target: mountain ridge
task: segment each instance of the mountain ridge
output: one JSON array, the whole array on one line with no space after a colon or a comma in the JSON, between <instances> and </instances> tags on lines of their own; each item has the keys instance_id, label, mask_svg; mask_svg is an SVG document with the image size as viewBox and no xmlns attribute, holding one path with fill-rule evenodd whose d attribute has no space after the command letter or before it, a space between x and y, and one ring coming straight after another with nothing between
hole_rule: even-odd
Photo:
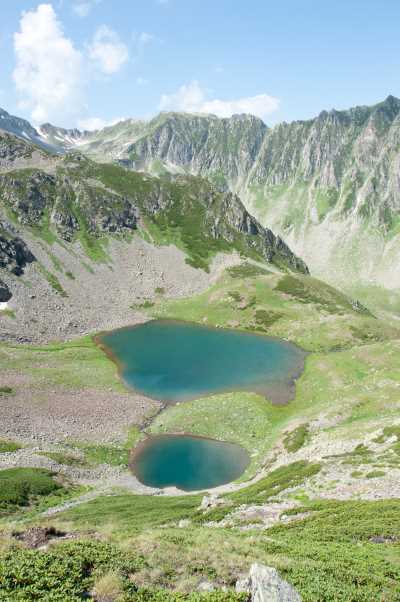
<instances>
[{"instance_id":1,"label":"mountain ridge","mask_svg":"<svg viewBox=\"0 0 400 602\"><path fill-rule=\"evenodd\" d=\"M220 191L238 193L249 212L283 238L299 256L303 257L315 275L345 289L353 295L353 288L375 285L392 290L400 289L400 276L394 268L400 258L400 183L398 175L400 168L400 100L390 94L385 100L372 106L362 105L345 110L323 111L314 119L283 122L271 128L255 116L241 115L223 119L213 116L174 112L162 112L149 121L126 120L98 131L84 134L74 130L74 148L99 162L117 163L128 169L143 171L159 176L170 173L199 175L210 180ZM65 138L58 151L65 152L72 148ZM66 136L71 138L70 130L64 130Z\"/></svg>"}]
</instances>

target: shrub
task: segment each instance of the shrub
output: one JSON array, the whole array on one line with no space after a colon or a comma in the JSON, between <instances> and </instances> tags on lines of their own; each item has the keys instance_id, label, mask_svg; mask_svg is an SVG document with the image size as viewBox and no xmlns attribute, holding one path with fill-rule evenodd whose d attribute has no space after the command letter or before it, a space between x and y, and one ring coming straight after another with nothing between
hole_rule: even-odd
<instances>
[{"instance_id":1,"label":"shrub","mask_svg":"<svg viewBox=\"0 0 400 602\"><path fill-rule=\"evenodd\" d=\"M0 509L12 510L17 506L26 506L32 498L36 498L41 496L45 496L62 488L53 478L53 474L49 471L41 469L29 468L15 468L0 471Z\"/></svg>"}]
</instances>

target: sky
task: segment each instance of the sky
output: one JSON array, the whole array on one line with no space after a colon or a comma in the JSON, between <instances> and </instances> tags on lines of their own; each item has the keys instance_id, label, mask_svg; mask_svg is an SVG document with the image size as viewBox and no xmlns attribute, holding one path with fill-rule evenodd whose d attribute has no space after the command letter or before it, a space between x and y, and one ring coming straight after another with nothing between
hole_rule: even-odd
<instances>
[{"instance_id":1,"label":"sky","mask_svg":"<svg viewBox=\"0 0 400 602\"><path fill-rule=\"evenodd\" d=\"M26 0L2 0L0 26L0 106L11 113L28 119L36 125L49 121L60 126L93 129L127 118L150 118L162 110L175 110L213 113L222 117L237 113L254 113L270 125L283 121L312 118L323 110L348 108L352 106L379 102L389 95L400 96L400 0L279 0L102 0L57 0L41 2Z\"/></svg>"}]
</instances>

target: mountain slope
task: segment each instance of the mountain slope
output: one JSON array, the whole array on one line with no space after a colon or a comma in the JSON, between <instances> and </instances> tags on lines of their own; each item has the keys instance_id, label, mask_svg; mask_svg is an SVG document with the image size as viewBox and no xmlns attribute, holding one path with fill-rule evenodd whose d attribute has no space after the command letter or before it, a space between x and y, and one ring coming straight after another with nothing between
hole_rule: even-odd
<instances>
[{"instance_id":1,"label":"mountain slope","mask_svg":"<svg viewBox=\"0 0 400 602\"><path fill-rule=\"evenodd\" d=\"M263 224L267 223L287 240L297 253L305 258L314 273L334 283L349 287L356 283L369 285L373 283L393 289L400 288L400 274L395 267L400 257L399 219L400 201L400 101L390 95L385 101L371 107L360 106L346 111L324 111L315 119L282 124L268 129L260 119L245 115L222 120L213 116L163 113L146 124L142 123L133 130L129 121L96 133L93 141L87 138L82 142L81 150L96 159L122 162L126 166L162 175L165 171L198 174L209 179L222 190L238 192L246 206Z\"/></svg>"},{"instance_id":2,"label":"mountain slope","mask_svg":"<svg viewBox=\"0 0 400 602\"><path fill-rule=\"evenodd\" d=\"M239 198L230 192L219 192L206 180L194 176L154 177L108 164L100 165L77 153L55 157L9 134L3 134L0 138L3 162L0 168L0 262L3 296L15 295L13 302L16 308L21 298L22 321L9 325L8 333L30 332L31 303L21 275L26 271L36 298L41 299L40 310L45 316L49 298L54 307L63 308L63 316L70 310L70 317L56 326L70 334L76 311L81 315L81 293L85 290L89 307L95 307L94 297L102 290L120 290L122 295L140 296L164 287L162 273L184 292L195 290L207 283L210 277L197 275L199 270L212 271L217 254L242 256L273 265L278 269L309 273L305 263L292 253L283 240L261 225L246 211ZM51 331L54 326L54 318L40 319L41 327ZM143 266L135 255L146 258ZM131 266L138 265L135 275ZM75 302L66 300L71 294ZM113 311L110 303L106 312ZM39 292L47 290L43 298ZM132 288L135 282L138 294ZM97 319L96 326L104 324Z\"/></svg>"}]
</instances>

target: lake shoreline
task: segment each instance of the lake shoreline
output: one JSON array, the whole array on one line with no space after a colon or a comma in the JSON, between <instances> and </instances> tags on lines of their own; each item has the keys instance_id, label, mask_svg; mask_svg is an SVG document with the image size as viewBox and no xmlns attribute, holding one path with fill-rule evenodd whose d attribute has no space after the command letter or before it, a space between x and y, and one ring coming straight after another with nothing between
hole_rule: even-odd
<instances>
[{"instance_id":1,"label":"lake shoreline","mask_svg":"<svg viewBox=\"0 0 400 602\"><path fill-rule=\"evenodd\" d=\"M199 323L200 322L164 318L160 319L152 318L144 322L107 331L102 331L92 336L94 342L116 366L118 376L127 388L135 393L146 397L151 400L162 404L161 411L167 407L188 401L193 401L199 398L210 397L217 393L253 392L262 396L273 405L278 406L286 405L295 399L296 382L304 372L306 359L310 353L293 342L263 333L237 328L218 327ZM141 328L152 323L194 327L211 332L220 331L230 333L238 333L252 337L259 337L264 340L273 341L296 350L299 354L299 361L294 367L290 376L286 381L274 386L268 385L268 389L263 387L253 386L242 386L226 387L215 391L211 390L203 394L195 394L175 401L152 396L128 382L123 373L126 368L126 364L117 355L104 341L104 337ZM286 386L286 392L281 388Z\"/></svg>"}]
</instances>

